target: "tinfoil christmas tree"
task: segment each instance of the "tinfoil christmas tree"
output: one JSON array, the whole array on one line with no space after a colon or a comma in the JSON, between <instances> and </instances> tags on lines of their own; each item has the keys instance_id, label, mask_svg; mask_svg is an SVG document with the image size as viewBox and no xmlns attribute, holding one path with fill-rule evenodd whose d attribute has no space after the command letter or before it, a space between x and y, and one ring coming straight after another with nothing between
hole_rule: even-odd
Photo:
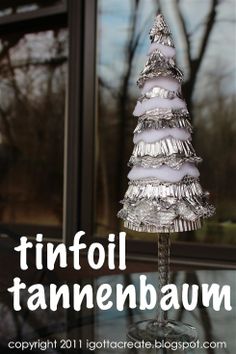
<instances>
[{"instance_id":1,"label":"tinfoil christmas tree","mask_svg":"<svg viewBox=\"0 0 236 354\"><path fill-rule=\"evenodd\" d=\"M133 114L139 118L134 133L134 149L128 165L132 167L128 177L130 181L123 202L123 207L117 215L124 220L124 226L135 231L158 233L180 232L200 229L202 218L207 218L213 214L214 208L208 204L208 192L204 192L199 182L199 171L196 165L200 162L201 158L197 156L191 141L192 128L188 110L181 92L181 85L183 81L183 73L176 65L174 45L170 31L162 15L158 14L150 33L151 45L147 62L137 82L138 87L142 90Z\"/></svg>"},{"instance_id":2,"label":"tinfoil christmas tree","mask_svg":"<svg viewBox=\"0 0 236 354\"><path fill-rule=\"evenodd\" d=\"M211 216L214 212L214 207L208 204L208 193L203 191L199 181L199 171L196 165L200 162L201 158L197 156L191 141L192 127L188 110L181 92L181 87L183 80L183 73L176 65L174 44L168 27L162 15L158 14L150 33L151 45L148 59L137 83L141 90L141 94L134 111L134 116L139 118L134 134L134 149L128 165L132 166L128 176L130 182L123 201L123 207L117 215L124 220L124 226L132 230L151 233L158 233L158 301L161 301L163 287L169 283L170 246L170 234L174 232L181 232L195 230L201 227L202 219ZM168 319L167 311L162 310L159 305L156 319L138 321L129 327L128 337L135 341L152 341L166 339L170 341L193 341L197 339L197 330L191 325L177 321Z\"/></svg>"}]
</instances>

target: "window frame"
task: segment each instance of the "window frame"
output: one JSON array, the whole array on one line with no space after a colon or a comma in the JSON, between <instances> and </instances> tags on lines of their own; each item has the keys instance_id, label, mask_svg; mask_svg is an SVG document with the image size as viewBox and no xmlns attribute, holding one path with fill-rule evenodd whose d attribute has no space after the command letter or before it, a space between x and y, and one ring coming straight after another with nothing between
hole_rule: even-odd
<instances>
[{"instance_id":1,"label":"window frame","mask_svg":"<svg viewBox=\"0 0 236 354\"><path fill-rule=\"evenodd\" d=\"M40 8L35 10L6 15L0 17L0 26L1 34L5 33L3 32L9 33L19 31L27 31L28 28L32 32L39 27L43 29L55 25L59 22L66 24L67 22L67 5L64 1L64 3L58 5L50 6L44 8Z\"/></svg>"}]
</instances>

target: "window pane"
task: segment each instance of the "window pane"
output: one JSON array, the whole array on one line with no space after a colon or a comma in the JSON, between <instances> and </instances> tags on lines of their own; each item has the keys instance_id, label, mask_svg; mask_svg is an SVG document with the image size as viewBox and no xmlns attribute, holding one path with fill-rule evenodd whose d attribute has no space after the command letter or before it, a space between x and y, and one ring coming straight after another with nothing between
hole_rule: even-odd
<instances>
[{"instance_id":1,"label":"window pane","mask_svg":"<svg viewBox=\"0 0 236 354\"><path fill-rule=\"evenodd\" d=\"M18 34L2 38L0 42L0 169L0 222L14 224L61 226L62 220L63 172L64 120L65 104L65 90L67 71L67 60L68 56L67 39L67 29L57 29L38 33Z\"/></svg>"},{"instance_id":2,"label":"window pane","mask_svg":"<svg viewBox=\"0 0 236 354\"><path fill-rule=\"evenodd\" d=\"M1 0L0 7L0 17L17 13L32 11L36 10L43 7L55 6L56 5L63 4L64 0L38 0L33 1L23 0L17 0L11 1L11 4L9 4L9 0Z\"/></svg>"},{"instance_id":3,"label":"window pane","mask_svg":"<svg viewBox=\"0 0 236 354\"><path fill-rule=\"evenodd\" d=\"M207 26L206 19L212 12L212 2L185 0L177 4L174 0L163 4L163 12L171 26L177 49L177 60L185 75L184 91L195 129L193 143L198 154L205 160L199 167L201 174L201 183L205 189L209 190L217 210L216 215L204 225L201 231L176 235L176 239L193 241L223 243L235 243L236 213L234 202L236 195L236 163L234 153L236 128L234 115L235 109L236 80L235 75L235 41L232 35L235 28L235 15L229 2L221 2L216 8L216 15L212 20L213 25ZM149 44L148 33L157 9L157 1L149 0L98 0L97 71L98 87L97 132L96 215L95 226L96 234L105 236L108 232L120 230L122 224L115 215L120 208L119 201L123 198L128 182L126 176L129 170L127 164L133 148L133 131L138 121L132 115L139 93L136 86L136 80L144 65ZM155 236L128 231L130 237L152 240ZM181 22L182 18L189 36L186 38Z\"/></svg>"}]
</instances>

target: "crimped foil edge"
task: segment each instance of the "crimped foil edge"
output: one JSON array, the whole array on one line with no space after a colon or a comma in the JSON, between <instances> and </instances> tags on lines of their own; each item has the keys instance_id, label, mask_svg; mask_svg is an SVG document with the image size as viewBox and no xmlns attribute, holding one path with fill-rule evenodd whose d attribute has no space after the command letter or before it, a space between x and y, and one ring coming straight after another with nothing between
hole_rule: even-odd
<instances>
[{"instance_id":1,"label":"crimped foil edge","mask_svg":"<svg viewBox=\"0 0 236 354\"><path fill-rule=\"evenodd\" d=\"M124 227L125 227L131 230L139 232L156 233L166 233L183 232L195 230L200 229L202 226L202 222L199 218L197 221L188 221L180 219L176 219L173 223L175 224L168 227L158 227L150 225L144 225L138 226L128 221L124 221Z\"/></svg>"},{"instance_id":2,"label":"crimped foil edge","mask_svg":"<svg viewBox=\"0 0 236 354\"><path fill-rule=\"evenodd\" d=\"M157 179L149 179L140 181L130 181L124 198L129 199L133 201L138 200L145 198L153 200L161 198L171 197L175 197L179 199L183 198L187 196L195 196L195 195L199 196L203 195L203 191L198 178L192 178L187 179L180 182L174 183L168 183L156 180Z\"/></svg>"},{"instance_id":3,"label":"crimped foil edge","mask_svg":"<svg viewBox=\"0 0 236 354\"><path fill-rule=\"evenodd\" d=\"M191 124L188 119L184 118L178 118L169 120L163 119L157 118L159 119L155 119L147 117L148 118L140 118L136 127L134 131L134 135L136 133L140 133L145 130L150 129L157 129L155 130L166 128L179 128L184 129L191 133L192 133L193 129Z\"/></svg>"},{"instance_id":4,"label":"crimped foil edge","mask_svg":"<svg viewBox=\"0 0 236 354\"><path fill-rule=\"evenodd\" d=\"M146 168L158 168L162 166L162 165L166 165L174 169L180 169L183 164L187 162L197 164L203 161L202 160L201 158L195 155L186 157L187 156L182 156L174 154L173 155L167 156L164 155L155 157L149 156L143 156L141 157L132 155L129 160L128 165L128 166L132 167L133 166L140 166Z\"/></svg>"},{"instance_id":5,"label":"crimped foil edge","mask_svg":"<svg viewBox=\"0 0 236 354\"><path fill-rule=\"evenodd\" d=\"M179 140L172 137L168 137L157 141L154 143L145 143L143 140L134 145L132 156L137 157L142 157L148 155L148 156L157 157L168 156L176 154L182 157L187 157L196 156L195 151L190 141L191 140Z\"/></svg>"},{"instance_id":6,"label":"crimped foil edge","mask_svg":"<svg viewBox=\"0 0 236 354\"><path fill-rule=\"evenodd\" d=\"M173 58L169 58L165 57L163 53L158 49L155 49L151 54L148 59L146 63L144 68L140 74L140 76L137 82L138 87L141 88L143 87L146 81L146 80L161 76L164 77L171 77L175 79L182 84L183 80L183 72L177 67L176 62Z\"/></svg>"}]
</instances>

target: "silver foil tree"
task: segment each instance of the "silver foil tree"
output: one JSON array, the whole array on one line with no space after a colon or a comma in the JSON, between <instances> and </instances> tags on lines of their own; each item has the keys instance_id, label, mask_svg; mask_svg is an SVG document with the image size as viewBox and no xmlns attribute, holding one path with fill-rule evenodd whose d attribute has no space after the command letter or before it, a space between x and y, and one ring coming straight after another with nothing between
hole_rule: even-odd
<instances>
[{"instance_id":1,"label":"silver foil tree","mask_svg":"<svg viewBox=\"0 0 236 354\"><path fill-rule=\"evenodd\" d=\"M150 233L158 233L158 261L159 283L159 301L161 296L161 288L169 282L169 275L170 233L187 231L199 229L202 224L202 219L211 216L214 212L214 207L207 203L208 193L203 191L199 181L199 172L196 166L201 160L196 154L191 142L192 129L188 110L181 92L181 85L183 81L183 73L176 65L174 43L169 29L162 15L158 14L150 33L151 45L148 55L148 59L137 83L142 92L134 111L134 116L139 117L134 133L134 149L128 165L132 167L128 176L129 180L129 185L122 203L123 207L117 215L124 220L124 226L132 230ZM167 314L159 309L157 319L142 321L131 326L129 336L134 340L154 340L160 338L191 340L196 339L196 330L191 326L175 321L168 320Z\"/></svg>"}]
</instances>

